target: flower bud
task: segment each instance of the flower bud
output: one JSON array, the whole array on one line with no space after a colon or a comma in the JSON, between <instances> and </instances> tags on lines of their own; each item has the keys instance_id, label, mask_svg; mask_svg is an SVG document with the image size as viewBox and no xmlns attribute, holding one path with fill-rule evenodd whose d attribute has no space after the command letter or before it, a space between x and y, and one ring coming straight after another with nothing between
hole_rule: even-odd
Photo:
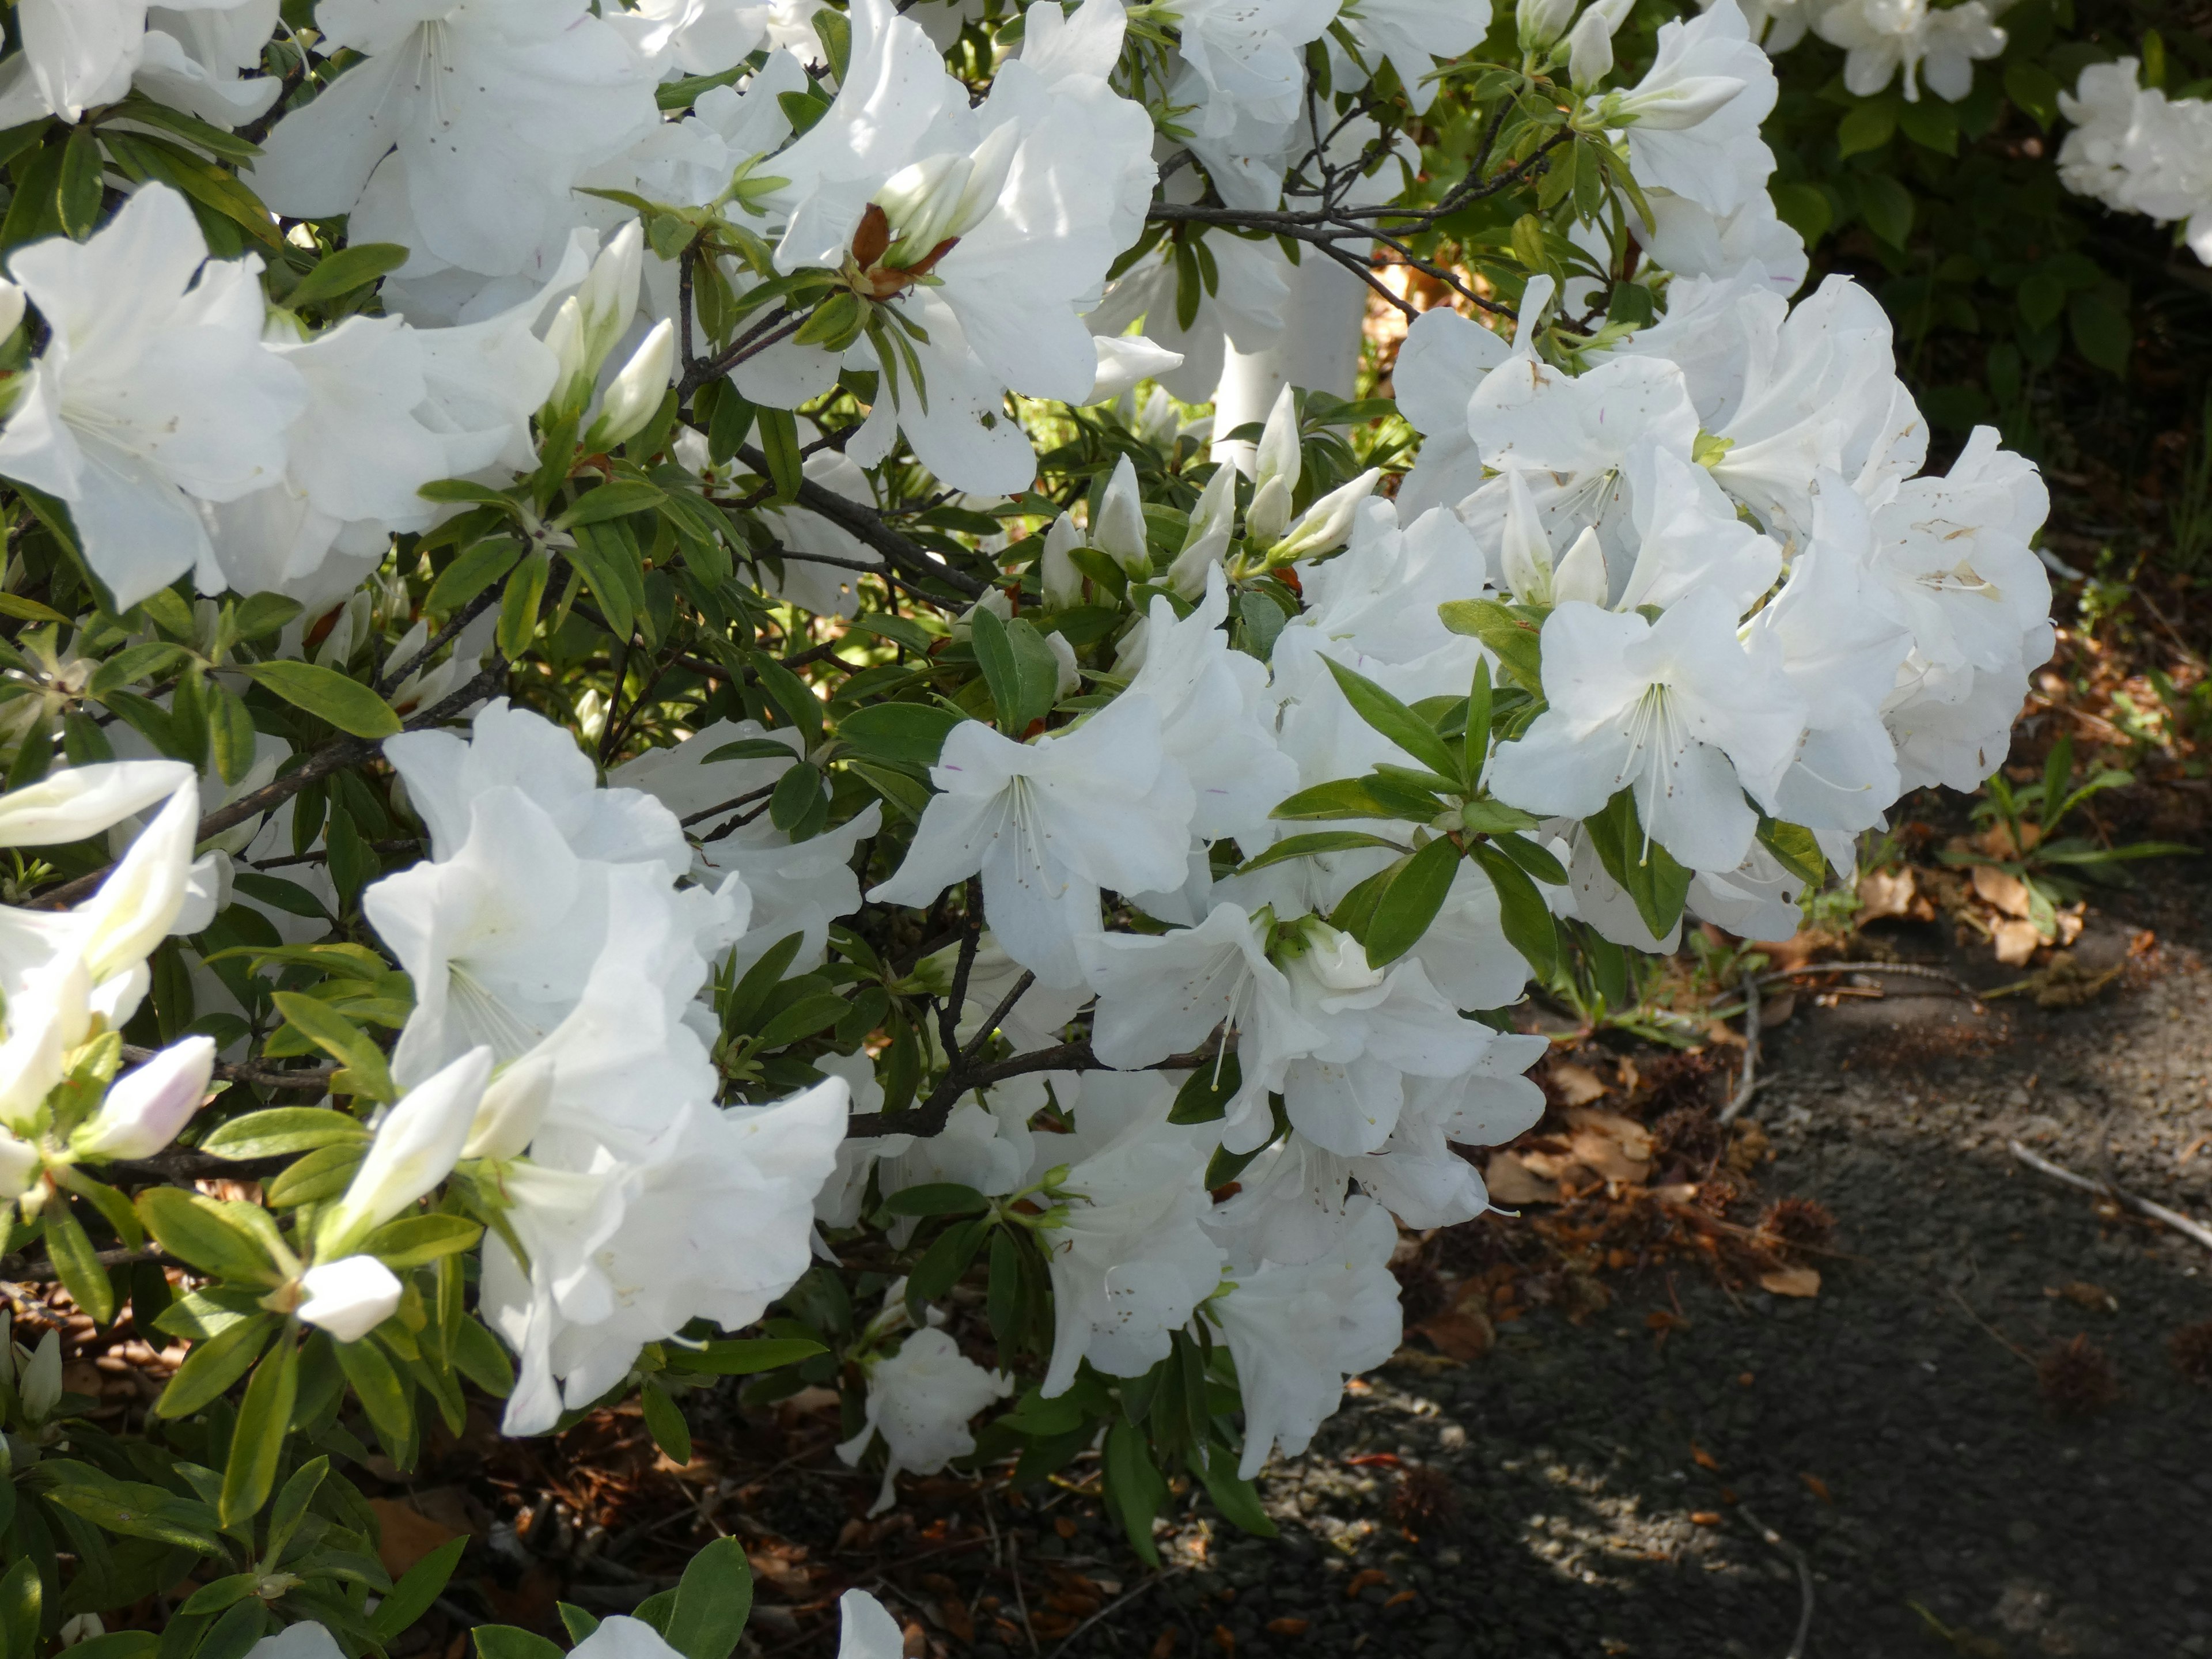
<instances>
[{"instance_id":1,"label":"flower bud","mask_svg":"<svg viewBox=\"0 0 2212 1659\"><path fill-rule=\"evenodd\" d=\"M1602 549L1594 527L1586 526L1556 566L1552 581L1554 602L1579 601L1603 606L1607 601L1610 582Z\"/></svg>"},{"instance_id":2,"label":"flower bud","mask_svg":"<svg viewBox=\"0 0 2212 1659\"><path fill-rule=\"evenodd\" d=\"M1341 545L1348 536L1359 506L1371 495L1380 477L1380 469L1372 468L1315 501L1285 538L1269 550L1270 562L1286 562L1328 552Z\"/></svg>"},{"instance_id":3,"label":"flower bud","mask_svg":"<svg viewBox=\"0 0 2212 1659\"><path fill-rule=\"evenodd\" d=\"M610 450L642 430L649 424L667 394L675 363L677 347L674 324L665 319L655 325L609 386L599 413L584 440L587 449L599 453Z\"/></svg>"},{"instance_id":4,"label":"flower bud","mask_svg":"<svg viewBox=\"0 0 2212 1659\"><path fill-rule=\"evenodd\" d=\"M1100 501L1097 517L1091 528L1091 545L1109 555L1125 571L1138 577L1149 574L1151 562L1140 495L1133 464L1127 455L1121 457Z\"/></svg>"},{"instance_id":5,"label":"flower bud","mask_svg":"<svg viewBox=\"0 0 2212 1659\"><path fill-rule=\"evenodd\" d=\"M889 179L872 200L882 209L894 232L894 240L877 263L898 270L918 264L948 235L974 171L969 158L956 154L939 154L910 164Z\"/></svg>"},{"instance_id":6,"label":"flower bud","mask_svg":"<svg viewBox=\"0 0 2212 1659\"><path fill-rule=\"evenodd\" d=\"M1256 490L1246 514L1245 533L1248 542L1259 546L1272 545L1287 526L1292 512L1291 489L1282 477L1268 477Z\"/></svg>"},{"instance_id":7,"label":"flower bud","mask_svg":"<svg viewBox=\"0 0 2212 1659\"><path fill-rule=\"evenodd\" d=\"M1743 90L1747 82L1729 76L1690 76L1648 90L1641 90L1607 100L1609 125L1634 125L1655 131L1678 131L1694 128L1711 118Z\"/></svg>"},{"instance_id":8,"label":"flower bud","mask_svg":"<svg viewBox=\"0 0 2212 1659\"><path fill-rule=\"evenodd\" d=\"M1230 465L1219 465L1204 489L1192 515L1184 545L1171 565L1166 577L1170 586L1180 597L1194 600L1205 592L1208 570L1224 559L1233 530L1237 470Z\"/></svg>"},{"instance_id":9,"label":"flower bud","mask_svg":"<svg viewBox=\"0 0 2212 1659\"><path fill-rule=\"evenodd\" d=\"M79 945L94 984L139 965L169 932L185 902L201 805L196 784L188 784L173 793L152 823L136 839L91 901L76 914L87 925Z\"/></svg>"},{"instance_id":10,"label":"flower bud","mask_svg":"<svg viewBox=\"0 0 2212 1659\"><path fill-rule=\"evenodd\" d=\"M110 1088L96 1115L71 1135L70 1150L81 1157L107 1160L145 1158L167 1146L205 1099L215 1065L216 1046L211 1038L198 1035L173 1044L118 1080Z\"/></svg>"},{"instance_id":11,"label":"flower bud","mask_svg":"<svg viewBox=\"0 0 2212 1659\"><path fill-rule=\"evenodd\" d=\"M341 1253L435 1187L451 1171L466 1144L491 1069L492 1050L478 1046L430 1077L399 1101L385 1121L343 1198L324 1216L317 1232L321 1254Z\"/></svg>"},{"instance_id":12,"label":"flower bud","mask_svg":"<svg viewBox=\"0 0 2212 1659\"><path fill-rule=\"evenodd\" d=\"M553 1062L539 1054L527 1055L502 1070L487 1086L474 1116L462 1156L505 1160L520 1156L533 1138L550 1103L554 1073Z\"/></svg>"},{"instance_id":13,"label":"flower bud","mask_svg":"<svg viewBox=\"0 0 2212 1659\"><path fill-rule=\"evenodd\" d=\"M623 224L601 251L574 297L579 307L580 332L587 373L593 375L627 330L637 307L641 276L643 234L641 222L635 218Z\"/></svg>"},{"instance_id":14,"label":"flower bud","mask_svg":"<svg viewBox=\"0 0 2212 1659\"><path fill-rule=\"evenodd\" d=\"M1574 88L1586 91L1610 74L1614 61L1612 43L1613 30L1601 11L1594 6L1577 21L1568 37L1570 78Z\"/></svg>"},{"instance_id":15,"label":"flower bud","mask_svg":"<svg viewBox=\"0 0 2212 1659\"><path fill-rule=\"evenodd\" d=\"M550 325L544 343L554 354L557 366L557 376L550 403L558 408L578 410L588 398L595 371L586 348L581 307L579 300L573 295L561 302Z\"/></svg>"},{"instance_id":16,"label":"flower bud","mask_svg":"<svg viewBox=\"0 0 2212 1659\"><path fill-rule=\"evenodd\" d=\"M368 1255L353 1255L309 1268L299 1281L307 1298L295 1310L299 1318L328 1330L339 1342L358 1342L397 1310L403 1292L400 1280L381 1262Z\"/></svg>"},{"instance_id":17,"label":"flower bud","mask_svg":"<svg viewBox=\"0 0 2212 1659\"><path fill-rule=\"evenodd\" d=\"M1293 391L1287 384L1281 391L1266 422L1256 449L1254 476L1255 485L1264 488L1270 480L1281 479L1286 494L1295 490L1303 475L1297 414Z\"/></svg>"},{"instance_id":18,"label":"flower bud","mask_svg":"<svg viewBox=\"0 0 2212 1659\"><path fill-rule=\"evenodd\" d=\"M969 234L994 210L1004 191L1020 141L1020 127L1011 118L989 133L970 155L969 176L942 236L957 238Z\"/></svg>"},{"instance_id":19,"label":"flower bud","mask_svg":"<svg viewBox=\"0 0 2212 1659\"><path fill-rule=\"evenodd\" d=\"M1065 513L1056 519L1045 534L1039 568L1043 602L1048 611L1067 610L1081 601L1083 577L1069 556L1072 550L1085 544L1082 529Z\"/></svg>"},{"instance_id":20,"label":"flower bud","mask_svg":"<svg viewBox=\"0 0 2212 1659\"><path fill-rule=\"evenodd\" d=\"M1519 0L1516 14L1518 44L1523 52L1541 52L1551 46L1565 32L1576 9L1576 0Z\"/></svg>"}]
</instances>

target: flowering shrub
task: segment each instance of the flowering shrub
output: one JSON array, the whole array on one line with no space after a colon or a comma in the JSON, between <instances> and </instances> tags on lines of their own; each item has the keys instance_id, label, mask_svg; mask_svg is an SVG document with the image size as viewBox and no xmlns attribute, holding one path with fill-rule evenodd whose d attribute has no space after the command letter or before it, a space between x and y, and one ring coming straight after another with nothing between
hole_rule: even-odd
<instances>
[{"instance_id":1,"label":"flowering shrub","mask_svg":"<svg viewBox=\"0 0 2212 1659\"><path fill-rule=\"evenodd\" d=\"M6 1410L16 1517L0 1616L14 1653L160 1595L162 1659L381 1648L428 1607L458 1553L387 1579L350 1468L380 1453L404 1470L478 1390L525 1436L634 1396L663 1449L688 1458L684 1395L737 1376L757 1402L835 1382L871 1479L1009 1457L1029 1482L1092 1449L1134 1548L1186 1476L1235 1524L1270 1529L1249 1482L1398 1345L1394 1221L1433 1228L1487 1207L1464 1146L1510 1139L1542 1109L1510 1011L1532 980L1591 1008L1628 1002L1632 953L1672 950L1686 919L1768 938L1906 788L1983 779L2051 642L2036 471L1981 428L1939 473L1881 307L1846 277L1820 283L1772 192L1775 75L1736 4L1629 27L1626 0L1532 0L1496 23L1468 0L1052 4L540 0L20 1L5 60L8 615L0 1164L15 1251L94 1320L190 1345L140 1434L108 1434L60 1386L58 1336L15 1350ZM1285 385L1262 420L1215 433L1173 399L1296 337L1289 308L1330 270L1376 283L1375 249L1452 299L1412 319L1387 403ZM734 1545L626 1620L569 1621L577 1651L725 1656L745 1616ZM861 1595L847 1605L848 1650L897 1652L890 1619ZM1981 22L1919 64L1940 94L1984 54Z\"/></svg>"}]
</instances>

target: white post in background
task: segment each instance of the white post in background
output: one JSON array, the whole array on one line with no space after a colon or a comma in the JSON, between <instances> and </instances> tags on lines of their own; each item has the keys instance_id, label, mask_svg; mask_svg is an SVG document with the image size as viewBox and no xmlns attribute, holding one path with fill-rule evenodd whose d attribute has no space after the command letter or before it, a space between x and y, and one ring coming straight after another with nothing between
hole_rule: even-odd
<instances>
[{"instance_id":1,"label":"white post in background","mask_svg":"<svg viewBox=\"0 0 2212 1659\"><path fill-rule=\"evenodd\" d=\"M1264 422L1285 383L1348 398L1356 390L1367 285L1357 276L1316 249L1309 248L1299 265L1283 270L1291 291L1282 333L1273 345L1257 353L1244 354L1230 343L1215 395L1213 459L1232 460L1248 477L1254 469L1255 445L1226 443L1224 435L1243 423Z\"/></svg>"}]
</instances>

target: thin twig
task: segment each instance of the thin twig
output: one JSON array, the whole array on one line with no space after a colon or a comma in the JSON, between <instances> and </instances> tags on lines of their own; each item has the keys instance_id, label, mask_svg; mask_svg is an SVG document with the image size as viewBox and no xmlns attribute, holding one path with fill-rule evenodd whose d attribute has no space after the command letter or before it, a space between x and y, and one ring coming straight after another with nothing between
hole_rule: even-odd
<instances>
[{"instance_id":1,"label":"thin twig","mask_svg":"<svg viewBox=\"0 0 2212 1659\"><path fill-rule=\"evenodd\" d=\"M1011 1575L1024 1632L1033 1655L1041 1652L1031 1620L1021 1578L1019 1556L1019 1534L1010 1528L1008 1533Z\"/></svg>"},{"instance_id":2,"label":"thin twig","mask_svg":"<svg viewBox=\"0 0 2212 1659\"><path fill-rule=\"evenodd\" d=\"M1054 1659L1069 1651L1077 1639L1089 1630L1115 1612L1146 1594L1176 1572L1182 1571L1185 1564L1178 1563L1172 1566L1155 1573L1138 1586L1103 1607L1078 1626L1055 1648Z\"/></svg>"},{"instance_id":3,"label":"thin twig","mask_svg":"<svg viewBox=\"0 0 2212 1659\"><path fill-rule=\"evenodd\" d=\"M1761 975L1759 982L1763 986L1806 975L1848 972L1889 974L1921 978L1944 984L1974 1004L1978 1011L1983 1006L1983 994L1945 970L1917 963L1873 961L1809 963L1799 967L1780 969Z\"/></svg>"},{"instance_id":4,"label":"thin twig","mask_svg":"<svg viewBox=\"0 0 2212 1659\"><path fill-rule=\"evenodd\" d=\"M1814 1598L1814 1582L1808 1559L1802 1549L1784 1539L1762 1522L1744 1505L1738 1504L1738 1510L1769 1546L1787 1555L1796 1567L1801 1593L1801 1610L1796 1637L1785 1659L1803 1659L1813 1615Z\"/></svg>"},{"instance_id":5,"label":"thin twig","mask_svg":"<svg viewBox=\"0 0 2212 1659\"><path fill-rule=\"evenodd\" d=\"M332 1065L289 1071L274 1070L251 1064L217 1063L214 1067L214 1076L219 1080L249 1083L259 1086L326 1090L337 1068ZM153 1059L158 1050L125 1043L121 1050L124 1060L135 1065Z\"/></svg>"},{"instance_id":6,"label":"thin twig","mask_svg":"<svg viewBox=\"0 0 2212 1659\"><path fill-rule=\"evenodd\" d=\"M2015 1139L2008 1141L2008 1150L2016 1159L2039 1172L2081 1190L2107 1197L2124 1207L2164 1224L2209 1249L2212 1249L2212 1230L2175 1210L2120 1188L2111 1182L2081 1176L2036 1153Z\"/></svg>"},{"instance_id":7,"label":"thin twig","mask_svg":"<svg viewBox=\"0 0 2212 1659\"><path fill-rule=\"evenodd\" d=\"M1756 1071L1760 1051L1761 1003L1758 981L1754 978L1744 981L1745 1002L1743 1010L1745 1048L1743 1066L1736 1091L1717 1120L1723 1127L1732 1122L1746 1109L1759 1085Z\"/></svg>"}]
</instances>

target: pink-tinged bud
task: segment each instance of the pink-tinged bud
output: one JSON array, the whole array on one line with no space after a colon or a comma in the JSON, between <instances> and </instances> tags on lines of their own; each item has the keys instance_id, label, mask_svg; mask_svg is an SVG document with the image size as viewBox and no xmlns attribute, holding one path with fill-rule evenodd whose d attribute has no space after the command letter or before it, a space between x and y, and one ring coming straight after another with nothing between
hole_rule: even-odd
<instances>
[{"instance_id":1,"label":"pink-tinged bud","mask_svg":"<svg viewBox=\"0 0 2212 1659\"><path fill-rule=\"evenodd\" d=\"M368 1255L353 1255L310 1268L299 1281L307 1297L295 1310L298 1317L329 1331L338 1341L349 1343L362 1340L396 1311L402 1294L401 1281L381 1262Z\"/></svg>"},{"instance_id":2,"label":"pink-tinged bud","mask_svg":"<svg viewBox=\"0 0 2212 1659\"><path fill-rule=\"evenodd\" d=\"M81 1157L106 1160L147 1158L170 1144L206 1098L215 1063L216 1046L211 1038L203 1036L186 1038L164 1049L112 1084L97 1115L71 1136L71 1151Z\"/></svg>"}]
</instances>

